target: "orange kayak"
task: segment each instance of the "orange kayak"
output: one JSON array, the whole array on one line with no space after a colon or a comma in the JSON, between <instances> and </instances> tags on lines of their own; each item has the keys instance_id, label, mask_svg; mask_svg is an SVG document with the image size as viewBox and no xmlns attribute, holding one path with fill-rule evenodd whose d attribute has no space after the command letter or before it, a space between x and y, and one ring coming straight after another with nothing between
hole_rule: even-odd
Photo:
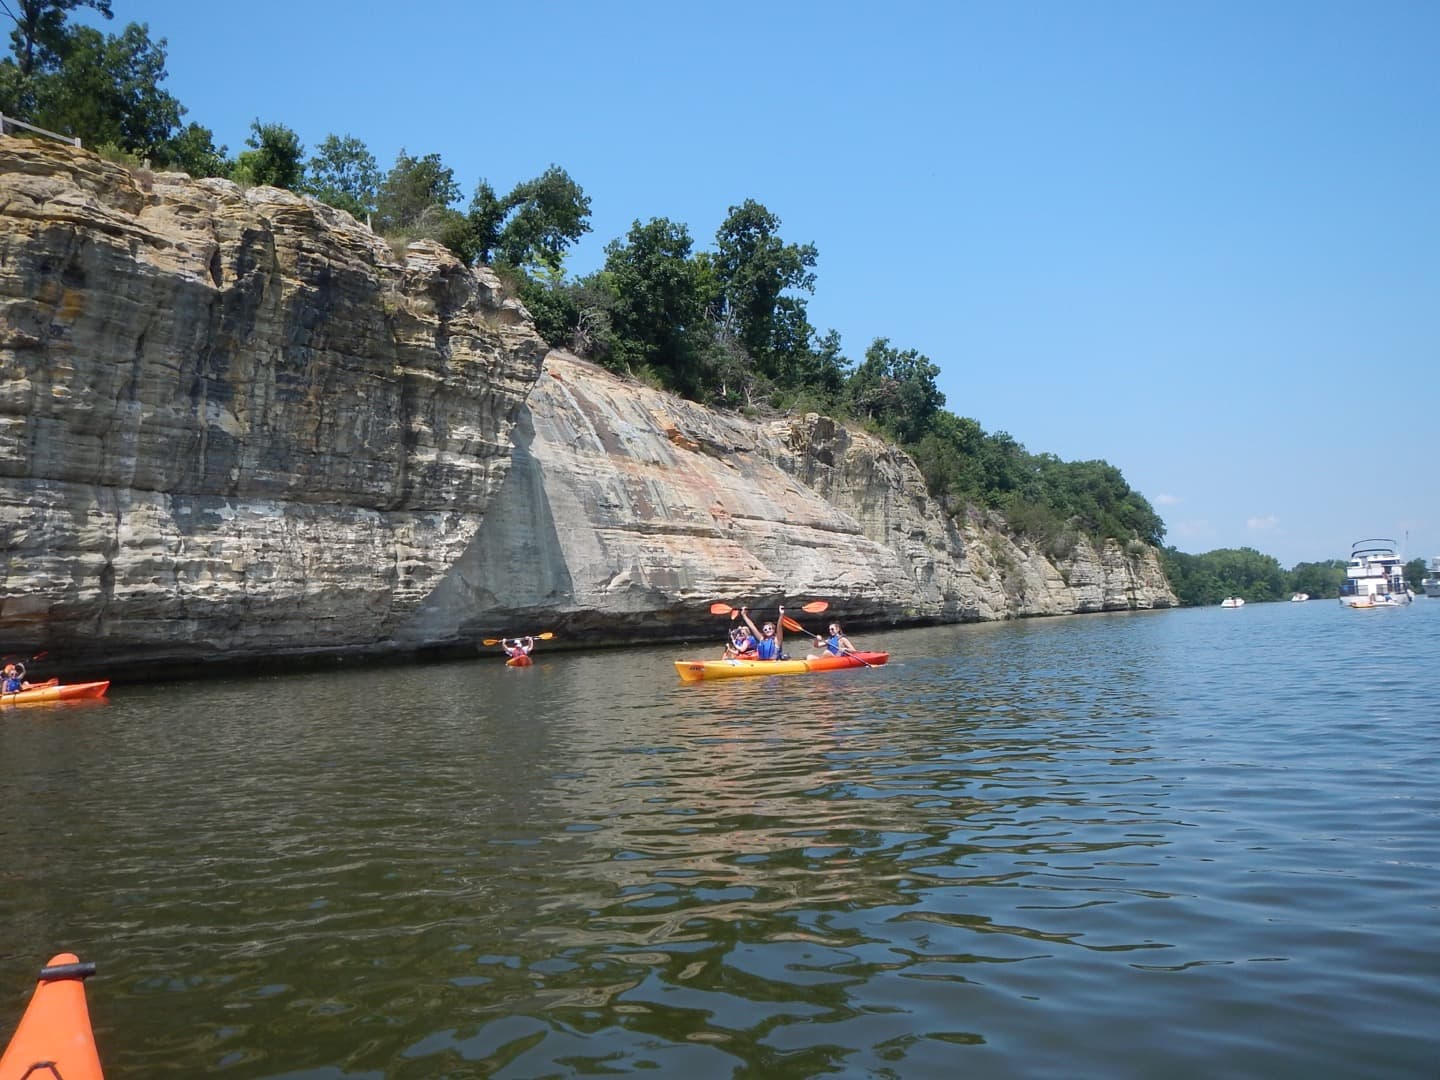
<instances>
[{"instance_id":1,"label":"orange kayak","mask_svg":"<svg viewBox=\"0 0 1440 1080\"><path fill-rule=\"evenodd\" d=\"M26 1077L43 1078L62 1077L66 1080L104 1080L91 1026L82 980L95 972L95 964L80 962L74 954L64 953L54 956L40 974L36 989L0 1062L0 1080L22 1080Z\"/></svg>"},{"instance_id":2,"label":"orange kayak","mask_svg":"<svg viewBox=\"0 0 1440 1080\"><path fill-rule=\"evenodd\" d=\"M826 656L811 660L778 660L770 661L739 659L725 659L705 661L675 661L675 666L682 681L691 682L724 678L794 674L884 665L888 660L890 654L883 652L858 652L836 656Z\"/></svg>"},{"instance_id":3,"label":"orange kayak","mask_svg":"<svg viewBox=\"0 0 1440 1080\"><path fill-rule=\"evenodd\" d=\"M532 665L533 661L528 655L521 655L507 659L506 666L519 667L527 667Z\"/></svg>"},{"instance_id":4,"label":"orange kayak","mask_svg":"<svg viewBox=\"0 0 1440 1080\"><path fill-rule=\"evenodd\" d=\"M110 684L108 680L94 682L37 686L16 692L0 694L0 705L20 705L104 697Z\"/></svg>"}]
</instances>

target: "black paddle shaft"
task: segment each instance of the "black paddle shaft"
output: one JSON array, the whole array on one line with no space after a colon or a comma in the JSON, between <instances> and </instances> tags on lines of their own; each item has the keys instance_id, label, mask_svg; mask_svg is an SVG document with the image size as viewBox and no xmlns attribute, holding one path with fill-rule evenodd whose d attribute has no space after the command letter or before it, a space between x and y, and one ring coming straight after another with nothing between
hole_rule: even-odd
<instances>
[{"instance_id":1,"label":"black paddle shaft","mask_svg":"<svg viewBox=\"0 0 1440 1080\"><path fill-rule=\"evenodd\" d=\"M96 974L96 966L94 962L80 962L43 967L39 974L39 979L46 982L73 979L82 980Z\"/></svg>"}]
</instances>

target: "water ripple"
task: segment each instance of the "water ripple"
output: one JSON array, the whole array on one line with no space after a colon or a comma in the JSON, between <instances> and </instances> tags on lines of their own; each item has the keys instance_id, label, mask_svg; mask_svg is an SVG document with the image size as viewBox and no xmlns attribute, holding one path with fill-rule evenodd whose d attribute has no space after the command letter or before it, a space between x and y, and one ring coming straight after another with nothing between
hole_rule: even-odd
<instances>
[{"instance_id":1,"label":"water ripple","mask_svg":"<svg viewBox=\"0 0 1440 1080\"><path fill-rule=\"evenodd\" d=\"M107 708L4 720L0 771L13 811L0 828L7 857L0 871L0 970L17 1009L40 955L67 946L102 961L90 1000L111 1077L220 1075L309 1078L568 1075L650 1069L706 1076L1121 1076L1430 1075L1437 1059L1440 761L1423 674L1440 640L1440 602L1379 621L1319 604L1076 619L894 633L891 666L819 676L677 686L666 655L544 656L524 672L489 663L116 691Z\"/></svg>"}]
</instances>

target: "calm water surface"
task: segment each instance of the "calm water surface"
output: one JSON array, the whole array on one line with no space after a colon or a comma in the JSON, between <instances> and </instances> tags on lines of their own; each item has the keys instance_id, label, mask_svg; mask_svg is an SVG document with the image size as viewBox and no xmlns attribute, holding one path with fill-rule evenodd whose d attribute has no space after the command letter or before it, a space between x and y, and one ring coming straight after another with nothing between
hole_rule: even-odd
<instances>
[{"instance_id":1,"label":"calm water surface","mask_svg":"<svg viewBox=\"0 0 1440 1080\"><path fill-rule=\"evenodd\" d=\"M1435 684L1440 602L1421 598L1409 610L1350 612L1331 602L1088 617L857 635L896 654L887 668L684 686L670 663L719 646L565 655L539 650L533 669L505 669L498 658L407 669L116 689L108 703L0 713L0 1038L8 1037L41 962L63 948L100 964L88 998L111 1078L216 1076L286 1078L534 1077L649 1072L670 1076L1433 1077L1440 1073L1440 763Z\"/></svg>"}]
</instances>

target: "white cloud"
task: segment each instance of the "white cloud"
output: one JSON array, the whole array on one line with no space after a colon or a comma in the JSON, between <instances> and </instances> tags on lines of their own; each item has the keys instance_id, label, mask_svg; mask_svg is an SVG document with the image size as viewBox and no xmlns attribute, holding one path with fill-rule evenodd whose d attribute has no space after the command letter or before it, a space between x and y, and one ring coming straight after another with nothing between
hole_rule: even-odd
<instances>
[{"instance_id":1,"label":"white cloud","mask_svg":"<svg viewBox=\"0 0 1440 1080\"><path fill-rule=\"evenodd\" d=\"M1246 526L1253 531L1266 532L1271 532L1279 530L1280 519L1274 515L1247 518Z\"/></svg>"},{"instance_id":2,"label":"white cloud","mask_svg":"<svg viewBox=\"0 0 1440 1080\"><path fill-rule=\"evenodd\" d=\"M1179 505L1183 500L1179 497L1174 495L1162 493L1156 496L1154 500L1155 504L1163 506L1168 506Z\"/></svg>"}]
</instances>

